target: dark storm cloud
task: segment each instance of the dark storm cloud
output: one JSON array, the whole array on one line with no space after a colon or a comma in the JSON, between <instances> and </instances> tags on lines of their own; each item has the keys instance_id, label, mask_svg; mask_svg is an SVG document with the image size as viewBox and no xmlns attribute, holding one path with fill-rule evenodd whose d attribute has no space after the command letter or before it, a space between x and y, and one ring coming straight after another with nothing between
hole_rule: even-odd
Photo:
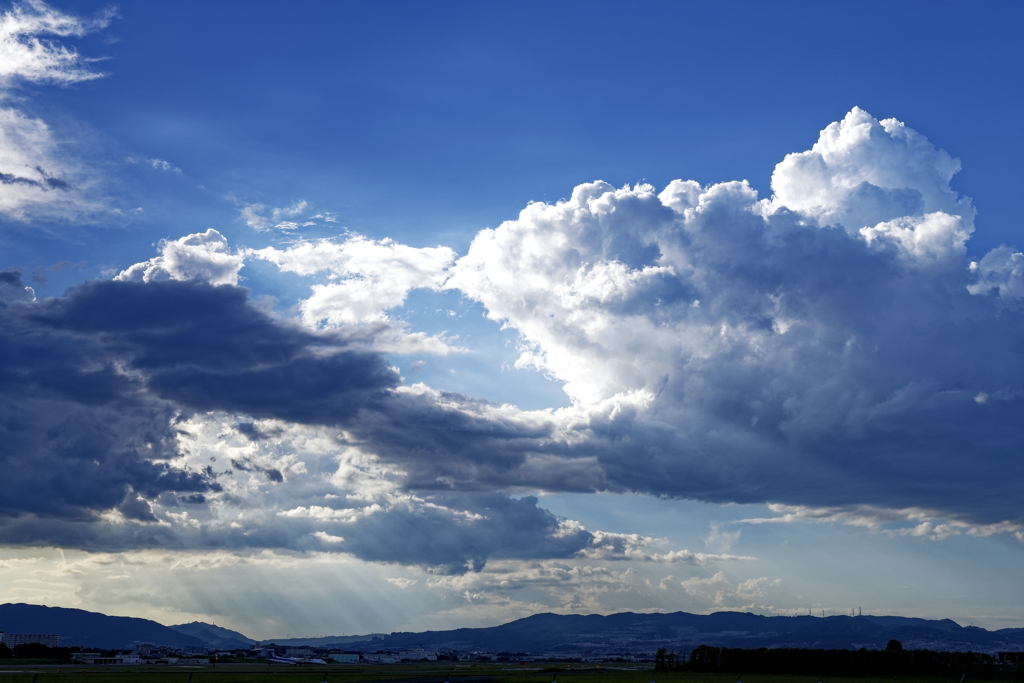
<instances>
[{"instance_id":1,"label":"dark storm cloud","mask_svg":"<svg viewBox=\"0 0 1024 683\"><path fill-rule=\"evenodd\" d=\"M481 570L490 559L532 559L571 558L583 551L608 545L606 541L579 527L564 527L552 513L537 506L537 498L515 499L495 494L471 494L452 497L431 496L424 499L408 500L368 514L342 508L330 511L343 518L350 512L354 516L341 522L326 515L324 508L299 508L262 518L258 525L240 529L204 525L169 528L166 524L111 525L85 519L51 518L27 513L4 521L0 528L6 543L36 545L42 541L63 547L114 551L153 547L169 550L221 548L235 550L269 548L297 551L344 552L367 561L420 566L434 573L449 575ZM147 501L133 496L121 502L118 509L126 518L141 522L156 521Z\"/></svg>"},{"instance_id":2,"label":"dark storm cloud","mask_svg":"<svg viewBox=\"0 0 1024 683\"><path fill-rule=\"evenodd\" d=\"M381 448L384 457L422 469L434 489L493 488L507 483L504 475L521 464L529 445L549 436L550 426L495 419L480 412L491 404L453 395L437 397L393 394L399 378L376 354L339 349L340 339L282 325L249 306L245 290L196 282L88 283L61 298L3 308L1 437L8 446L0 463L10 486L3 502L0 536L9 543L48 543L93 549L226 547L341 550L367 560L421 565L443 574L479 570L490 557L569 557L592 544L592 535L581 529L562 530L557 519L531 498L515 500L499 494L443 494L430 500L402 499L370 514L353 509L339 531L338 517L266 512L257 525L239 529L207 525L170 528L158 521L152 505L202 507L218 503L221 487L213 470L189 471L168 464L177 456L176 425L193 411L219 410L292 422L344 426ZM234 471L259 473L272 485L286 482L281 470L251 456L231 459ZM249 421L234 427L255 444L274 440L282 430ZM137 524L128 527L99 521L96 515L113 510ZM3 282L21 288L20 274L8 273ZM438 468L451 477L438 485ZM550 483L569 485L568 476Z\"/></svg>"},{"instance_id":3,"label":"dark storm cloud","mask_svg":"<svg viewBox=\"0 0 1024 683\"><path fill-rule=\"evenodd\" d=\"M14 269L7 269L0 272L0 307L6 303L11 303L25 301L30 301L34 299L34 292L23 284L21 271Z\"/></svg>"},{"instance_id":4,"label":"dark storm cloud","mask_svg":"<svg viewBox=\"0 0 1024 683\"><path fill-rule=\"evenodd\" d=\"M114 508L130 519L153 520L148 501L167 491L195 498L220 489L210 471L184 471L167 463L177 455L175 422L190 411L213 409L241 410L304 422L338 420L351 415L360 405L398 381L377 356L343 351L331 354L328 339L277 324L248 305L244 290L190 282L138 283L105 282L83 285L62 298L30 304L0 306L0 439L4 444L0 464L5 477L5 494L0 501L2 514L85 519ZM7 272L0 282L16 290L21 286L20 274Z\"/></svg>"},{"instance_id":5,"label":"dark storm cloud","mask_svg":"<svg viewBox=\"0 0 1024 683\"><path fill-rule=\"evenodd\" d=\"M550 512L538 507L536 497L525 497L518 500L495 494L448 496L427 499L439 506L397 505L385 511L368 515L340 528L344 538L343 549L365 560L423 566L441 574L459 574L469 571L480 571L490 558L570 558L593 543L593 535L582 529L563 530L557 518Z\"/></svg>"}]
</instances>

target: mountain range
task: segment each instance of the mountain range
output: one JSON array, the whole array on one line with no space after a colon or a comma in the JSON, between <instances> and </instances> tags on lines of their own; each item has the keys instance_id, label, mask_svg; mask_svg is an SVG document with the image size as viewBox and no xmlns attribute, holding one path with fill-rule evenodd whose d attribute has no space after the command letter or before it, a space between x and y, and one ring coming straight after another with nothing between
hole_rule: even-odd
<instances>
[{"instance_id":1,"label":"mountain range","mask_svg":"<svg viewBox=\"0 0 1024 683\"><path fill-rule=\"evenodd\" d=\"M0 630L8 633L59 634L61 646L79 646L89 649L112 649L131 648L136 641L180 647L204 647L204 640L175 630L151 620L132 617L117 617L78 609L22 604L1 604L0 609Z\"/></svg>"},{"instance_id":2,"label":"mountain range","mask_svg":"<svg viewBox=\"0 0 1024 683\"><path fill-rule=\"evenodd\" d=\"M683 653L701 644L744 648L777 647L835 649L884 648L890 639L900 640L904 648L977 652L1024 651L1024 627L992 631L972 626L964 627L949 619L933 620L892 616L767 616L738 612L718 612L707 616L680 612L651 614L575 615L538 614L490 628L464 628L455 630L263 640L263 644L330 646L357 652L394 651L418 647L470 651L528 653L542 652L566 656L649 653L661 647ZM139 641L178 647L203 646L226 650L247 648L258 642L239 632L199 621L168 627L147 619L108 616L83 610L20 604L0 604L0 630L12 633L59 633L62 645L102 649L127 648Z\"/></svg>"},{"instance_id":3,"label":"mountain range","mask_svg":"<svg viewBox=\"0 0 1024 683\"><path fill-rule=\"evenodd\" d=\"M415 633L393 633L384 638L345 645L351 650L401 649L411 647L427 647L477 651L544 652L571 655L651 652L660 647L682 653L702 644L738 648L782 647L818 649L881 649L892 639L900 640L906 649L977 651L1024 650L1024 629L1005 629L993 631L971 626L963 627L950 619L936 620L887 616L767 616L737 612L720 612L704 616L678 612L667 614L560 615L538 614L496 627Z\"/></svg>"}]
</instances>

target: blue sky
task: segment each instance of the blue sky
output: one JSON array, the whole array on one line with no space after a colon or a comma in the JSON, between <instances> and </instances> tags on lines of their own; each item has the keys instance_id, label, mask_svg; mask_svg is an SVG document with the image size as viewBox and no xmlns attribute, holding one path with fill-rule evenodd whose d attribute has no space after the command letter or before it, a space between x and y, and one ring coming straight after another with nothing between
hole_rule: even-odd
<instances>
[{"instance_id":1,"label":"blue sky","mask_svg":"<svg viewBox=\"0 0 1024 683\"><path fill-rule=\"evenodd\" d=\"M0 500L0 600L66 605L175 622L210 620L258 637L489 625L540 611L572 612L753 610L761 613L848 612L943 617L994 628L1024 624L1024 595L1017 579L1024 543L1021 407L1024 276L1016 172L1021 158L1019 4L864 3L854 6L651 3L636 11L613 3L299 3L35 4L4 4L0 38L0 223L4 467L15 484Z\"/></svg>"}]
</instances>

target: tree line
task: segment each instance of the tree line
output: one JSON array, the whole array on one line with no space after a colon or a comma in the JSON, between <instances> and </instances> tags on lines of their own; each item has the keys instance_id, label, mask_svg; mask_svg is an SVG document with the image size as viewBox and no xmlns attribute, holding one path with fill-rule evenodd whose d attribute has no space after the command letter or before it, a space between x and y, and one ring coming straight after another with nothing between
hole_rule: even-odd
<instances>
[{"instance_id":1,"label":"tree line","mask_svg":"<svg viewBox=\"0 0 1024 683\"><path fill-rule=\"evenodd\" d=\"M71 662L73 653L82 650L78 647L50 647L43 644L35 643L18 645L12 649L0 641L0 660L7 659L47 659L65 662Z\"/></svg>"},{"instance_id":2,"label":"tree line","mask_svg":"<svg viewBox=\"0 0 1024 683\"><path fill-rule=\"evenodd\" d=\"M969 652L940 652L928 650L903 650L898 641L891 641L886 650L835 650L788 648L766 648L750 649L717 647L702 645L687 653L668 652L665 648L658 649L655 660L655 670L672 671L717 672L743 674L780 674L818 676L929 676L955 678L1011 678L1024 679L1024 664L1016 662L1002 662L989 654Z\"/></svg>"}]
</instances>

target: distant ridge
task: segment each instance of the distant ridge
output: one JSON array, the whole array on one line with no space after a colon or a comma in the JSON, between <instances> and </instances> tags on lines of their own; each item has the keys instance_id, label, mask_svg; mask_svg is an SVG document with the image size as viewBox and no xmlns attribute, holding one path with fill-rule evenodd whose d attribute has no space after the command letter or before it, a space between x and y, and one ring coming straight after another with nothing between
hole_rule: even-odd
<instances>
[{"instance_id":1,"label":"distant ridge","mask_svg":"<svg viewBox=\"0 0 1024 683\"><path fill-rule=\"evenodd\" d=\"M42 633L59 634L61 646L81 646L86 648L107 649L131 648L136 641L177 647L198 646L206 645L202 640L179 632L151 620L131 617L116 617L78 609L9 603L0 605L0 630L12 633Z\"/></svg>"},{"instance_id":2,"label":"distant ridge","mask_svg":"<svg viewBox=\"0 0 1024 683\"><path fill-rule=\"evenodd\" d=\"M350 650L367 652L422 647L476 651L543 652L564 655L631 653L653 653L659 646L682 653L702 644L739 648L782 647L822 649L883 649L890 639L900 640L905 648L956 651L994 652L1000 650L1024 650L1024 629L1006 629L991 631L976 627L963 627L950 619L936 620L890 616L767 616L738 612L719 612L708 615L696 615L683 612L645 614L627 613L608 615L574 615L538 614L494 627L415 633L397 632L375 639L365 638L362 642L324 638L298 638L273 640L280 644L340 645Z\"/></svg>"},{"instance_id":3,"label":"distant ridge","mask_svg":"<svg viewBox=\"0 0 1024 683\"><path fill-rule=\"evenodd\" d=\"M1024 650L1024 627L991 631L974 626L963 627L949 619L935 620L890 616L765 616L740 612L719 612L708 615L696 615L683 612L642 614L628 612L609 615L574 615L538 614L494 627L439 631L263 640L284 645L338 646L353 651L399 650L419 647L518 653L549 653L563 656L650 653L661 647L683 653L701 644L739 648L780 647L823 649L883 649L890 639L900 640L905 649L988 652ZM221 649L244 649L257 642L239 632L199 621L167 627L147 619L108 616L84 610L21 604L0 604L0 630L10 632L58 633L62 644L101 649L127 648L140 641L179 647L208 645Z\"/></svg>"},{"instance_id":4,"label":"distant ridge","mask_svg":"<svg viewBox=\"0 0 1024 683\"><path fill-rule=\"evenodd\" d=\"M266 639L259 642L263 644L274 643L280 645L294 646L299 645L321 646L336 645L343 646L355 643L361 643L374 642L373 638L380 639L388 638L390 634L382 633L347 636L331 636L304 638L288 638Z\"/></svg>"}]
</instances>

